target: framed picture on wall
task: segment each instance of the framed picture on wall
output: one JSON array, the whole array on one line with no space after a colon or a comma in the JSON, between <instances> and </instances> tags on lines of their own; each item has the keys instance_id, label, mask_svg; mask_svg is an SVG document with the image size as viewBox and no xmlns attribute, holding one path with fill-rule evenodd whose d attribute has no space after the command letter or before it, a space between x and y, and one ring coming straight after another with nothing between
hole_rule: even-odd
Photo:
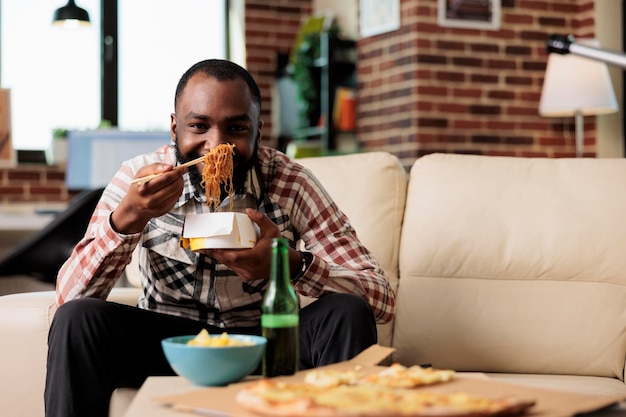
<instances>
[{"instance_id":1,"label":"framed picture on wall","mask_svg":"<svg viewBox=\"0 0 626 417\"><path fill-rule=\"evenodd\" d=\"M438 0L438 21L440 26L475 29L497 30L500 28L501 14L501 0Z\"/></svg>"},{"instance_id":2,"label":"framed picture on wall","mask_svg":"<svg viewBox=\"0 0 626 417\"><path fill-rule=\"evenodd\" d=\"M11 166L15 164L15 153L12 146L11 128L10 91L9 89L0 89L0 166Z\"/></svg>"},{"instance_id":3,"label":"framed picture on wall","mask_svg":"<svg viewBox=\"0 0 626 417\"><path fill-rule=\"evenodd\" d=\"M389 32L394 31L400 28L400 0L360 0L359 7L359 13L360 33L361 37L367 37Z\"/></svg>"}]
</instances>

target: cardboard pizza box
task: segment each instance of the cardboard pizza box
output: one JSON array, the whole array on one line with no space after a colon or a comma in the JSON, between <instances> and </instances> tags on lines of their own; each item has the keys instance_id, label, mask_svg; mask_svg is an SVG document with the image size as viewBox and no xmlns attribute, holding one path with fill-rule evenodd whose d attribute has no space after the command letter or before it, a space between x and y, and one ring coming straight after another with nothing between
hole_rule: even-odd
<instances>
[{"instance_id":1,"label":"cardboard pizza box","mask_svg":"<svg viewBox=\"0 0 626 417\"><path fill-rule=\"evenodd\" d=\"M186 216L181 241L181 246L192 250L205 249L233 249L252 248L255 244L257 240L257 229L247 214L235 212L213 212L215 213L191 214Z\"/></svg>"},{"instance_id":2,"label":"cardboard pizza box","mask_svg":"<svg viewBox=\"0 0 626 417\"><path fill-rule=\"evenodd\" d=\"M535 388L527 386L496 382L481 373L457 373L452 381L417 389L443 393L463 392L495 398L502 397L513 397L518 399L535 401L535 405L524 415L531 417L567 417L599 410L617 404L626 399L626 395L600 396ZM179 411L206 416L254 417L255 415L241 408L235 400L238 393L250 380L223 387L212 387L202 388L182 394L157 398L155 400L162 405ZM378 365L393 352L392 348L374 345L363 352L352 360L316 369L353 370L357 368L364 374L373 373L381 370L386 367ZM308 371L304 370L289 377L278 377L288 381L301 381Z\"/></svg>"}]
</instances>

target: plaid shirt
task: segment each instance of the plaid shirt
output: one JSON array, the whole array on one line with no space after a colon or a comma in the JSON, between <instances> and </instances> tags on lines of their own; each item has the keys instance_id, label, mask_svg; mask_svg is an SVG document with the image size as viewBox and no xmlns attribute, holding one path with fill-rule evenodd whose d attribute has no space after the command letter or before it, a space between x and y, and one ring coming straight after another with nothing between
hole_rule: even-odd
<instances>
[{"instance_id":1,"label":"plaid shirt","mask_svg":"<svg viewBox=\"0 0 626 417\"><path fill-rule=\"evenodd\" d=\"M106 298L116 282L121 276L137 244L142 246L139 261L143 293L137 305L141 308L189 318L224 328L239 326L259 326L260 307L267 280L243 281L233 272L209 257L180 247L179 243L185 215L210 211L203 192L194 188L186 173L184 190L173 209L168 213L149 222L141 233L129 235L118 234L112 229L109 218L127 191L136 172L143 166L156 162L172 163L175 159L173 147L165 146L156 152L140 156L124 163L105 190L95 210L84 238L76 246L71 256L60 270L57 282L57 304L83 297ZM313 262L293 286L300 295L317 298L331 292L352 293L367 299L379 324L388 322L394 317L395 297L383 271L367 249L361 244L347 218L340 210L310 171L274 149L259 147L257 169L250 169L245 184L246 192L256 196L260 210L279 226L281 233L293 248L300 239L305 249L314 255Z\"/></svg>"}]
</instances>

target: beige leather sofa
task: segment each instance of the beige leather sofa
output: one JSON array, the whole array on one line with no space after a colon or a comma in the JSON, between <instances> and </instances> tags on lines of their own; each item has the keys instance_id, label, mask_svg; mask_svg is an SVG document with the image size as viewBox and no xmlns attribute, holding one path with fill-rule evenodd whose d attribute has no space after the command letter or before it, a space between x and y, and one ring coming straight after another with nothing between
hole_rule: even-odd
<instances>
[{"instance_id":1,"label":"beige leather sofa","mask_svg":"<svg viewBox=\"0 0 626 417\"><path fill-rule=\"evenodd\" d=\"M418 159L407 176L396 158L386 153L365 153L352 155L307 159L301 162L313 170L351 219L359 235L377 257L398 290L396 319L392 325L380 326L380 342L397 348L392 359L407 364L431 363L436 367L467 371L480 371L498 380L559 389L601 394L626 394L624 379L626 344L626 160L572 159L531 159L450 155L430 155ZM0 414L15 417L42 416L47 330L55 309L52 292L18 294L0 297ZM114 394L111 415L121 415L134 391L126 390ZM139 290L135 288L116 288L110 299L134 304Z\"/></svg>"}]
</instances>

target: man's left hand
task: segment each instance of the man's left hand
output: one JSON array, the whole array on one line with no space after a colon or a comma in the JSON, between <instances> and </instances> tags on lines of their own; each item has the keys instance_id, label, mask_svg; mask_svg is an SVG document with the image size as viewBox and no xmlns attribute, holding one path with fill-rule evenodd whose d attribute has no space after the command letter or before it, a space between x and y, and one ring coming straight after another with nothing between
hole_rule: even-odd
<instances>
[{"instance_id":1,"label":"man's left hand","mask_svg":"<svg viewBox=\"0 0 626 417\"><path fill-rule=\"evenodd\" d=\"M198 251L213 258L218 262L222 263L244 280L248 281L268 278L270 270L271 261L272 239L281 237L279 227L274 223L264 214L258 211L251 209L247 209L246 213L251 220L259 226L260 234L254 247L247 249L205 249ZM290 260L294 256L299 256L295 250L290 248Z\"/></svg>"}]
</instances>

